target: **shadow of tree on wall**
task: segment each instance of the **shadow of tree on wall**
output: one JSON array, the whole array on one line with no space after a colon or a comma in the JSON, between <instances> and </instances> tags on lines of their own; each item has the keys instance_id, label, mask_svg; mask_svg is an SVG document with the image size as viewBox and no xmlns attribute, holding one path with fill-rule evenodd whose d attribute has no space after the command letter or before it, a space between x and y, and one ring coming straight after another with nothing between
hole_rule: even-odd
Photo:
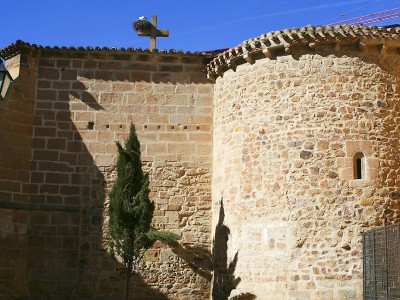
<instances>
[{"instance_id":1,"label":"shadow of tree on wall","mask_svg":"<svg viewBox=\"0 0 400 300\"><path fill-rule=\"evenodd\" d=\"M215 229L215 234L213 239L212 254L207 247L191 246L184 246L176 242L168 243L174 253L187 262L188 264L196 273L209 281L212 281L212 300L251 300L257 297L251 293L244 293L231 297L230 296L233 290L236 289L241 280L240 277L235 277L235 271L239 256L239 252L236 253L232 261L228 263L228 241L230 233L230 229L224 224L225 215L223 203L221 199L218 222Z\"/></svg>"},{"instance_id":2,"label":"shadow of tree on wall","mask_svg":"<svg viewBox=\"0 0 400 300\"><path fill-rule=\"evenodd\" d=\"M213 247L212 251L213 255L213 266L214 272L212 288L212 297L216 300L223 300L228 298L232 290L235 289L241 280L238 276L236 279L234 273L238 259L238 251L235 255L233 260L228 264L228 241L230 233L230 229L224 224L225 214L224 210L223 199L221 199L218 222L215 229L215 235L213 241Z\"/></svg>"},{"instance_id":3,"label":"shadow of tree on wall","mask_svg":"<svg viewBox=\"0 0 400 300\"><path fill-rule=\"evenodd\" d=\"M215 234L213 240L213 247L212 251L213 255L213 270L214 270L212 286L212 300L227 300L230 296L231 292L237 287L241 280L241 277L235 277L235 271L239 256L239 252L236 252L232 261L228 263L228 241L230 233L230 229L224 224L225 214L224 210L223 199L221 199L218 222L215 229ZM255 295L251 293L243 293L229 299L242 300L246 300L255 299Z\"/></svg>"},{"instance_id":4,"label":"shadow of tree on wall","mask_svg":"<svg viewBox=\"0 0 400 300\"><path fill-rule=\"evenodd\" d=\"M175 254L184 260L193 271L200 276L204 278L209 282L211 282L212 276L212 257L210 252L208 248L204 246L190 245L183 245L178 242L171 242L167 244L172 248L172 250Z\"/></svg>"}]
</instances>

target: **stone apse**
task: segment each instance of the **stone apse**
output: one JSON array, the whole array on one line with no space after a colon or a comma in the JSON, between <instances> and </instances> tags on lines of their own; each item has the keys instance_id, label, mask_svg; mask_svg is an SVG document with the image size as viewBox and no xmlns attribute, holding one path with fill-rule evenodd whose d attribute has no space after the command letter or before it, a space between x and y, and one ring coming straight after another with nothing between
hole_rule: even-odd
<instances>
[{"instance_id":1,"label":"stone apse","mask_svg":"<svg viewBox=\"0 0 400 300\"><path fill-rule=\"evenodd\" d=\"M156 205L154 228L169 229L181 235L180 243L168 246L158 243L149 250L132 284L135 299L210 299L212 294L261 299L362 299L362 232L399 221L399 102L398 85L400 77L399 57L400 29L355 26L317 27L308 26L264 34L225 51L210 53L184 53L180 51L145 51L137 49L41 47L19 41L0 50L14 79L10 93L0 104L0 295L7 297L46 297L58 299L114 299L122 296L124 283L121 266L107 255L107 194L114 179L117 153L114 141L124 141L131 122L135 125L141 142L144 166L151 178L151 197Z\"/></svg>"}]
</instances>

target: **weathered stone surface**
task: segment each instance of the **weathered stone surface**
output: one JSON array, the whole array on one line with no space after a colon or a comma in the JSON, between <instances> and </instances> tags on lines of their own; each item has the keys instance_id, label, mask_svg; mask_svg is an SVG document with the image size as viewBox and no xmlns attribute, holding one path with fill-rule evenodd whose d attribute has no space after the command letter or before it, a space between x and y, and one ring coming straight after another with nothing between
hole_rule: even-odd
<instances>
[{"instance_id":1,"label":"weathered stone surface","mask_svg":"<svg viewBox=\"0 0 400 300\"><path fill-rule=\"evenodd\" d=\"M398 127L399 110L398 84L400 80L399 55L381 55L379 59L374 55L356 52L323 54L318 51L312 54L298 53L293 49L292 55L256 60L252 65L244 63L218 77L215 84L213 175L213 225L217 225L219 204L222 198L225 208L225 223L230 231L228 256L232 257L240 251L234 275L241 278L237 291L254 293L258 299L293 299L318 299L362 299L362 278L361 235L363 231L383 225L386 217L389 223L395 222L400 211L392 199L399 190L399 132L393 129ZM362 179L356 179L356 161L354 155L363 152ZM372 104L380 98L386 106Z\"/></svg>"}]
</instances>

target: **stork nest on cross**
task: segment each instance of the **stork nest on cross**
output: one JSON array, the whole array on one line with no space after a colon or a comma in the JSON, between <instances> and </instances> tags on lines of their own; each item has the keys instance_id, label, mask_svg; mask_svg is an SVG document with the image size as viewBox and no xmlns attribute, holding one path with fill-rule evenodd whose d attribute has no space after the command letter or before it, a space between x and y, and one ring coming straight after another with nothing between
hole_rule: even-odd
<instances>
[{"instance_id":1,"label":"stork nest on cross","mask_svg":"<svg viewBox=\"0 0 400 300\"><path fill-rule=\"evenodd\" d=\"M143 33L150 32L152 25L147 19L146 17L140 17L140 18L132 23L132 26L135 31L139 33L139 32Z\"/></svg>"}]
</instances>

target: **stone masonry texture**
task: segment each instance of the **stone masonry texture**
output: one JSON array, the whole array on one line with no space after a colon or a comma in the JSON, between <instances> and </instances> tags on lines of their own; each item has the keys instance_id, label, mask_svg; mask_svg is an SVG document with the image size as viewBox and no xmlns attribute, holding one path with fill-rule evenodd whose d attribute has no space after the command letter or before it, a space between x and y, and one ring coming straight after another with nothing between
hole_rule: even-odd
<instances>
[{"instance_id":1,"label":"stone masonry texture","mask_svg":"<svg viewBox=\"0 0 400 300\"><path fill-rule=\"evenodd\" d=\"M73 51L46 52L34 53L28 48L14 59L20 72L7 99L1 103L1 196L1 232L0 298L25 297L36 299L122 299L124 288L124 273L120 264L107 255L107 194L116 175L115 167L117 156L115 141L125 141L131 123L135 125L142 145L142 159L151 181L151 198L156 206L153 222L153 228L170 230L180 235L180 246L170 248L160 243L146 253L140 268L135 275L132 291L133 299L208 299L210 289L210 268L204 274L198 271L197 265L210 257L212 116L212 84L206 79L204 57L180 54L135 53L122 57L109 51L83 52L82 56Z\"/></svg>"},{"instance_id":2,"label":"stone masonry texture","mask_svg":"<svg viewBox=\"0 0 400 300\"><path fill-rule=\"evenodd\" d=\"M262 300L301 299L362 299L362 232L400 221L399 191L400 57L399 28L389 29L359 26L317 27L308 26L269 33L244 42L236 47L215 54L119 49L42 47L18 41L0 51L14 80L7 98L0 102L0 299L121 299L124 291L124 272L121 263L107 255L107 225L108 193L116 176L117 151L115 141L125 141L131 123L135 125L142 148L144 170L150 174L150 196L156 207L153 222L154 229L168 229L180 235L180 241L168 245L158 242L146 253L132 281L132 299L198 300L241 295Z\"/></svg>"},{"instance_id":3,"label":"stone masonry texture","mask_svg":"<svg viewBox=\"0 0 400 300\"><path fill-rule=\"evenodd\" d=\"M253 64L241 64L234 70L228 70L216 80L214 103L214 124L213 206L216 213L222 200L225 208L225 224L230 230L228 258L238 254L235 276L241 279L238 288L240 292L252 292L259 299L362 299L362 232L376 226L383 226L385 222L398 222L399 210L397 195L399 187L399 86L399 54L384 54L373 48L365 52L338 50L327 44L310 53L302 53L303 49L293 49L292 54L256 60ZM359 151L366 156L366 176L360 180L353 178L353 155ZM218 215L214 213L213 218L216 225Z\"/></svg>"}]
</instances>

